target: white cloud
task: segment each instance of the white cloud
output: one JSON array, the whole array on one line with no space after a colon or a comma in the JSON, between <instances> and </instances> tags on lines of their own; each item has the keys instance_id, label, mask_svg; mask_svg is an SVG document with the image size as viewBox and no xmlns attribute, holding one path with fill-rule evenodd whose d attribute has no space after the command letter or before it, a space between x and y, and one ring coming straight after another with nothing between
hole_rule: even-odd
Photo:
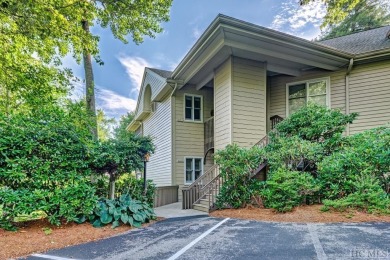
<instances>
[{"instance_id":1,"label":"white cloud","mask_svg":"<svg viewBox=\"0 0 390 260\"><path fill-rule=\"evenodd\" d=\"M96 92L97 107L102 109L105 111L110 112L114 112L120 110L124 110L127 112L136 110L135 109L137 104L137 100L136 100L126 97L120 95L111 90L107 89L99 88Z\"/></svg>"},{"instance_id":2,"label":"white cloud","mask_svg":"<svg viewBox=\"0 0 390 260\"><path fill-rule=\"evenodd\" d=\"M192 31L192 36L197 40L201 35L203 31L198 28L200 27L196 26L195 26Z\"/></svg>"},{"instance_id":3,"label":"white cloud","mask_svg":"<svg viewBox=\"0 0 390 260\"><path fill-rule=\"evenodd\" d=\"M147 61L141 57L131 56L127 56L122 54L120 55L119 55L118 59L122 65L123 66L124 66L132 84L132 92L139 92L141 85L145 67L152 67L152 65Z\"/></svg>"},{"instance_id":4,"label":"white cloud","mask_svg":"<svg viewBox=\"0 0 390 260\"><path fill-rule=\"evenodd\" d=\"M319 35L320 31L319 27L326 13L325 5L322 2L318 1L311 2L310 4L302 6L299 5L296 0L287 0L281 4L281 11L275 16L273 21L271 25L271 28L295 35L300 32L299 36L306 38L312 37L313 38Z\"/></svg>"},{"instance_id":5,"label":"white cloud","mask_svg":"<svg viewBox=\"0 0 390 260\"><path fill-rule=\"evenodd\" d=\"M95 91L96 109L102 109L108 117L113 117L119 119L120 116L136 109L137 100L132 99L118 94L111 90L106 89L100 86L95 86ZM76 81L72 83L74 87L71 92L69 98L75 101L81 100L85 97L84 84L86 84L81 81Z\"/></svg>"}]
</instances>

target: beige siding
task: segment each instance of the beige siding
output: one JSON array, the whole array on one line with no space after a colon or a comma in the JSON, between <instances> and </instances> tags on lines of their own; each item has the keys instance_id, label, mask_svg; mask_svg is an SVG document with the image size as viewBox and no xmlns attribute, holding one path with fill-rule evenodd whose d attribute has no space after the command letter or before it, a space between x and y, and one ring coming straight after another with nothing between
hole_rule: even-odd
<instances>
[{"instance_id":1,"label":"beige siding","mask_svg":"<svg viewBox=\"0 0 390 260\"><path fill-rule=\"evenodd\" d=\"M390 61L385 61L368 64L355 66L352 70L349 77L349 113L356 112L360 114L353 124L351 124L349 129L351 134L357 133L371 128L380 126L390 122ZM335 72L315 72L307 73L300 77L276 76L270 78L270 107L269 116L278 115L285 117L286 113L286 84L292 82L296 82L323 77L330 77L330 99L331 107L341 109L342 112L346 113L345 73L345 69Z\"/></svg>"},{"instance_id":2,"label":"beige siding","mask_svg":"<svg viewBox=\"0 0 390 260\"><path fill-rule=\"evenodd\" d=\"M233 58L232 77L233 81L232 94L233 128L232 139L234 143L244 147L251 147L266 135L266 71L264 63L257 62L238 58Z\"/></svg>"},{"instance_id":3,"label":"beige siding","mask_svg":"<svg viewBox=\"0 0 390 260\"><path fill-rule=\"evenodd\" d=\"M172 170L171 164L172 152L171 145L172 141L171 134L171 101L169 97L163 101L158 103L157 102L156 110L149 115L150 116L143 121L143 135L152 137L155 148L155 153L151 155L150 160L147 164L147 179L152 179L158 187L172 185Z\"/></svg>"},{"instance_id":4,"label":"beige siding","mask_svg":"<svg viewBox=\"0 0 390 260\"><path fill-rule=\"evenodd\" d=\"M350 125L350 134L352 134L383 125L390 122L390 61L380 62L357 66L352 70L349 79L349 84L350 112L356 112L360 114L353 124Z\"/></svg>"},{"instance_id":5,"label":"beige siding","mask_svg":"<svg viewBox=\"0 0 390 260\"><path fill-rule=\"evenodd\" d=\"M330 102L331 108L337 108L344 112L345 112L345 73L344 69L339 71L335 72L318 71L305 73L305 74L299 77L283 76L275 76L269 78L270 89L270 107L269 116L279 115L284 118L286 117L286 84L293 82L297 82L326 77L330 77Z\"/></svg>"},{"instance_id":6,"label":"beige siding","mask_svg":"<svg viewBox=\"0 0 390 260\"><path fill-rule=\"evenodd\" d=\"M184 173L185 157L204 157L204 123L188 122L184 121L184 94L193 94L203 96L203 120L210 118L211 111L213 108L213 90L210 88L204 88L198 91L193 87L186 86L176 92L174 101L175 107L174 114L175 112L175 117L174 142L174 149L175 153L174 160L174 185L179 185L179 199L181 202L182 195L181 188L185 185ZM204 166L205 171L209 165L208 165Z\"/></svg>"},{"instance_id":7,"label":"beige siding","mask_svg":"<svg viewBox=\"0 0 390 260\"><path fill-rule=\"evenodd\" d=\"M215 149L218 150L222 149L228 144L232 143L232 136L231 132L232 126L232 117L231 113L232 105L231 103L232 99L231 94L232 79L231 81L232 61L230 57L229 59L222 64L215 72L214 83L215 109Z\"/></svg>"}]
</instances>

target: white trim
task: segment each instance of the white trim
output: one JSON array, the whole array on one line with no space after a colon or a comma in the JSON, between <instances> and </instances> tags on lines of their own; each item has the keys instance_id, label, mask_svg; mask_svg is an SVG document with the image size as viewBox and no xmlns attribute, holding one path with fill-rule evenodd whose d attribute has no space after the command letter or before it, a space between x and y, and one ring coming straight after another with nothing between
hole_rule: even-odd
<instances>
[{"instance_id":1,"label":"white trim","mask_svg":"<svg viewBox=\"0 0 390 260\"><path fill-rule=\"evenodd\" d=\"M306 102L307 104L308 92L308 84L315 82L321 81L325 81L326 83L326 106L329 108L331 108L331 102L330 98L331 98L330 92L331 88L330 83L330 76L326 77L311 79L293 82L286 83L286 117L290 116L289 115L289 87L293 85L304 84L305 84L306 96Z\"/></svg>"},{"instance_id":2,"label":"white trim","mask_svg":"<svg viewBox=\"0 0 390 260\"><path fill-rule=\"evenodd\" d=\"M203 157L195 156L185 156L184 159L184 185L188 185L192 184L195 179L191 182L187 182L186 179L186 163L187 159L192 159L192 163L194 168L193 168L195 171L195 166L194 164L195 160L193 159L200 159L201 161L201 174L202 176L204 172ZM195 175L194 171L193 174ZM194 178L196 177L194 176L193 176Z\"/></svg>"},{"instance_id":3,"label":"white trim","mask_svg":"<svg viewBox=\"0 0 390 260\"><path fill-rule=\"evenodd\" d=\"M230 219L231 218L225 218L225 219L221 221L214 226L208 230L206 231L194 240L180 250L169 258L167 259L170 260L174 260L181 256L184 253L189 249L192 247L201 240L208 235L213 231Z\"/></svg>"},{"instance_id":4,"label":"white trim","mask_svg":"<svg viewBox=\"0 0 390 260\"><path fill-rule=\"evenodd\" d=\"M60 257L52 255L42 254L32 254L31 256L39 258L41 258L55 260L77 260L74 258L68 258Z\"/></svg>"},{"instance_id":5,"label":"white trim","mask_svg":"<svg viewBox=\"0 0 390 260\"><path fill-rule=\"evenodd\" d=\"M184 93L183 98L183 120L184 122L199 123L203 123L203 115L204 111L203 102L203 97L202 95L198 95L194 94ZM200 107L201 111L200 112L200 120L198 121L193 119L194 117L193 113L194 109L194 103L193 101L192 108L192 119L186 119L185 110L186 110L186 106L185 102L186 100L186 96L190 96L194 98L195 97L199 97L201 102Z\"/></svg>"}]
</instances>

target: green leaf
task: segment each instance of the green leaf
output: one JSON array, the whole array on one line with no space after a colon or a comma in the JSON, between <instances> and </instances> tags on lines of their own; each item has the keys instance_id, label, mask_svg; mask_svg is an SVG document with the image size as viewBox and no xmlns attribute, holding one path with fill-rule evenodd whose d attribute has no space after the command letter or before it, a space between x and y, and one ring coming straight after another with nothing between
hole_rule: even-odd
<instances>
[{"instance_id":1,"label":"green leaf","mask_svg":"<svg viewBox=\"0 0 390 260\"><path fill-rule=\"evenodd\" d=\"M106 213L104 213L100 216L100 220L103 224L107 224L112 222L113 220L113 219L112 215L109 215L107 211Z\"/></svg>"},{"instance_id":2,"label":"green leaf","mask_svg":"<svg viewBox=\"0 0 390 260\"><path fill-rule=\"evenodd\" d=\"M134 226L134 220L132 216L128 216L128 223L132 226Z\"/></svg>"},{"instance_id":3,"label":"green leaf","mask_svg":"<svg viewBox=\"0 0 390 260\"><path fill-rule=\"evenodd\" d=\"M129 216L126 214L122 214L121 216L121 220L125 225L129 220Z\"/></svg>"},{"instance_id":4,"label":"green leaf","mask_svg":"<svg viewBox=\"0 0 390 260\"><path fill-rule=\"evenodd\" d=\"M116 220L112 223L112 227L113 229L119 226L120 225L118 220Z\"/></svg>"},{"instance_id":5,"label":"green leaf","mask_svg":"<svg viewBox=\"0 0 390 260\"><path fill-rule=\"evenodd\" d=\"M99 220L101 219L97 219L93 222L92 226L93 224L93 227L98 228L103 227L103 225L101 221Z\"/></svg>"},{"instance_id":6,"label":"green leaf","mask_svg":"<svg viewBox=\"0 0 390 260\"><path fill-rule=\"evenodd\" d=\"M134 221L133 225L131 225L135 227L138 228L142 227L142 223L138 221Z\"/></svg>"}]
</instances>

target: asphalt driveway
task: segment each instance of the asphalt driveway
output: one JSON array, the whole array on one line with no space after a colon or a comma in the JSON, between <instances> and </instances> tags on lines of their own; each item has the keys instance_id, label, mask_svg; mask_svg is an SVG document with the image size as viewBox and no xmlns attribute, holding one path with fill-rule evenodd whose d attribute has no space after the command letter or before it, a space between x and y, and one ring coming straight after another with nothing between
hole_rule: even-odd
<instances>
[{"instance_id":1,"label":"asphalt driveway","mask_svg":"<svg viewBox=\"0 0 390 260\"><path fill-rule=\"evenodd\" d=\"M114 237L98 241L66 248L28 257L35 260L50 259L64 260L73 259L207 259L343 259L390 259L390 223L338 224L308 224L261 222L230 219L211 218L206 216L174 218L158 222L146 228L136 230Z\"/></svg>"}]
</instances>

